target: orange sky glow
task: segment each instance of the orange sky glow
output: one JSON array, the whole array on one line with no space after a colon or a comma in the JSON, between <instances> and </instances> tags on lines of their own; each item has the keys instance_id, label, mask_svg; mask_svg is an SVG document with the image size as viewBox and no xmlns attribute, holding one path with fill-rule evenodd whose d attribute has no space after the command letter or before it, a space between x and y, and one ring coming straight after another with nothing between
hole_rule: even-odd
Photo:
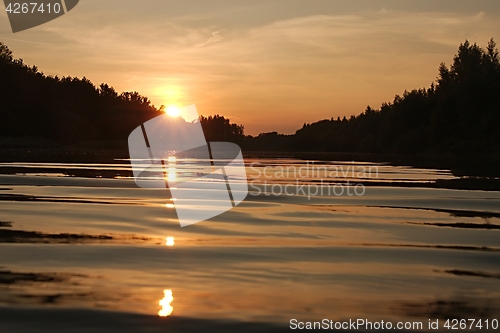
<instances>
[{"instance_id":1,"label":"orange sky glow","mask_svg":"<svg viewBox=\"0 0 500 333\"><path fill-rule=\"evenodd\" d=\"M0 12L0 40L9 46L16 57L50 75L87 77L96 85L106 82L119 91L136 91L150 98L155 106L182 106L196 104L200 114L207 115L220 114L245 127L245 133L253 135L270 131L293 133L305 123L362 113L368 104L375 108L408 89L427 87L435 80L440 62L450 63L460 43L467 39L484 47L491 37L500 42L500 4L497 0L473 2L454 1L409 3L398 1L359 1L342 3L330 1L229 1L183 2L152 0L141 2L126 0L85 0L66 16L36 28L14 34L10 30L5 12Z\"/></svg>"}]
</instances>

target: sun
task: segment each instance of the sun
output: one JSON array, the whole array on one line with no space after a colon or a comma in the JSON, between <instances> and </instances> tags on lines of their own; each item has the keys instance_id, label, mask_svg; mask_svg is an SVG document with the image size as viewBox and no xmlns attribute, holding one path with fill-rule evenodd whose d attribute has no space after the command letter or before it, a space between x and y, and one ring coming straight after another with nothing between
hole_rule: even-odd
<instances>
[{"instance_id":1,"label":"sun","mask_svg":"<svg viewBox=\"0 0 500 333\"><path fill-rule=\"evenodd\" d=\"M180 115L180 111L178 107L172 105L168 107L166 111L167 114L172 117L178 117Z\"/></svg>"}]
</instances>

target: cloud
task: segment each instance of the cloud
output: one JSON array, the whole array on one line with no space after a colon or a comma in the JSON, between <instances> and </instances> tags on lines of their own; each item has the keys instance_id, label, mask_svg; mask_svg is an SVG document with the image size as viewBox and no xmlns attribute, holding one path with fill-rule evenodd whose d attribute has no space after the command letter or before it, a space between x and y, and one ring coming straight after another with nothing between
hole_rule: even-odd
<instances>
[{"instance_id":1,"label":"cloud","mask_svg":"<svg viewBox=\"0 0 500 333\"><path fill-rule=\"evenodd\" d=\"M19 42L28 43L42 45L52 45L52 44L36 42L37 41L33 41L18 39L3 37L0 39L5 40L15 41Z\"/></svg>"},{"instance_id":2,"label":"cloud","mask_svg":"<svg viewBox=\"0 0 500 333\"><path fill-rule=\"evenodd\" d=\"M221 41L225 38L220 35L220 32L222 31L214 31L216 32L212 32L212 34L210 38L205 42L197 46L202 47L212 43L216 43Z\"/></svg>"}]
</instances>

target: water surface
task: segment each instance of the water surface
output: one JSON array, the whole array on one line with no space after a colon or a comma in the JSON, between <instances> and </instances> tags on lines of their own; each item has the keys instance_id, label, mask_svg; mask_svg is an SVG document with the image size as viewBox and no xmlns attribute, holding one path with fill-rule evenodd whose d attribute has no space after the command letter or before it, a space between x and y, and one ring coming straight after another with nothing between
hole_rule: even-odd
<instances>
[{"instance_id":1,"label":"water surface","mask_svg":"<svg viewBox=\"0 0 500 333\"><path fill-rule=\"evenodd\" d=\"M448 170L393 166L386 163L305 161L290 159L247 159L246 164L250 193L244 202L232 210L204 222L181 229L169 190L143 189L136 187L127 159L108 164L62 163L0 163L0 320L7 332L51 332L79 327L82 331L166 331L204 331L208 327L218 331L274 331L287 328L291 319L318 321L323 319L340 320L363 318L396 321L459 318L500 318L500 192L435 188L435 182L459 179ZM363 184L363 195L348 195L347 189L354 191L357 184ZM346 193L340 196L325 190L342 185ZM277 195L277 189L286 185L290 195Z\"/></svg>"}]
</instances>

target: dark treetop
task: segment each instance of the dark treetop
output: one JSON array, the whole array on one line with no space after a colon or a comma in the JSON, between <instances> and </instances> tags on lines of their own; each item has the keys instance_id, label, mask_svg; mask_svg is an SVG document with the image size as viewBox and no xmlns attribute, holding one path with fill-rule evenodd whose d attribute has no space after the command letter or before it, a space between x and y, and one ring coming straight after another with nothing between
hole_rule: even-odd
<instances>
[{"instance_id":1,"label":"dark treetop","mask_svg":"<svg viewBox=\"0 0 500 333\"><path fill-rule=\"evenodd\" d=\"M256 137L244 136L244 128L219 115L200 118L208 141L231 141L240 144L244 150L303 152L331 152L433 154L500 156L500 69L499 54L494 41L490 40L485 50L467 41L459 46L458 52L449 67L442 63L439 67L437 80L428 88L405 91L402 96L397 95L392 102L384 103L378 110L368 106L364 112L356 116L323 120L310 124L306 124L293 135L282 135L275 132L261 134ZM117 93L114 88L106 84L96 87L86 78L48 76L39 71L37 67L25 65L22 59L14 59L11 52L4 44L0 43L0 146L58 146L125 147L129 133L142 123L160 114L164 107L155 108L148 99L136 92Z\"/></svg>"}]
</instances>

